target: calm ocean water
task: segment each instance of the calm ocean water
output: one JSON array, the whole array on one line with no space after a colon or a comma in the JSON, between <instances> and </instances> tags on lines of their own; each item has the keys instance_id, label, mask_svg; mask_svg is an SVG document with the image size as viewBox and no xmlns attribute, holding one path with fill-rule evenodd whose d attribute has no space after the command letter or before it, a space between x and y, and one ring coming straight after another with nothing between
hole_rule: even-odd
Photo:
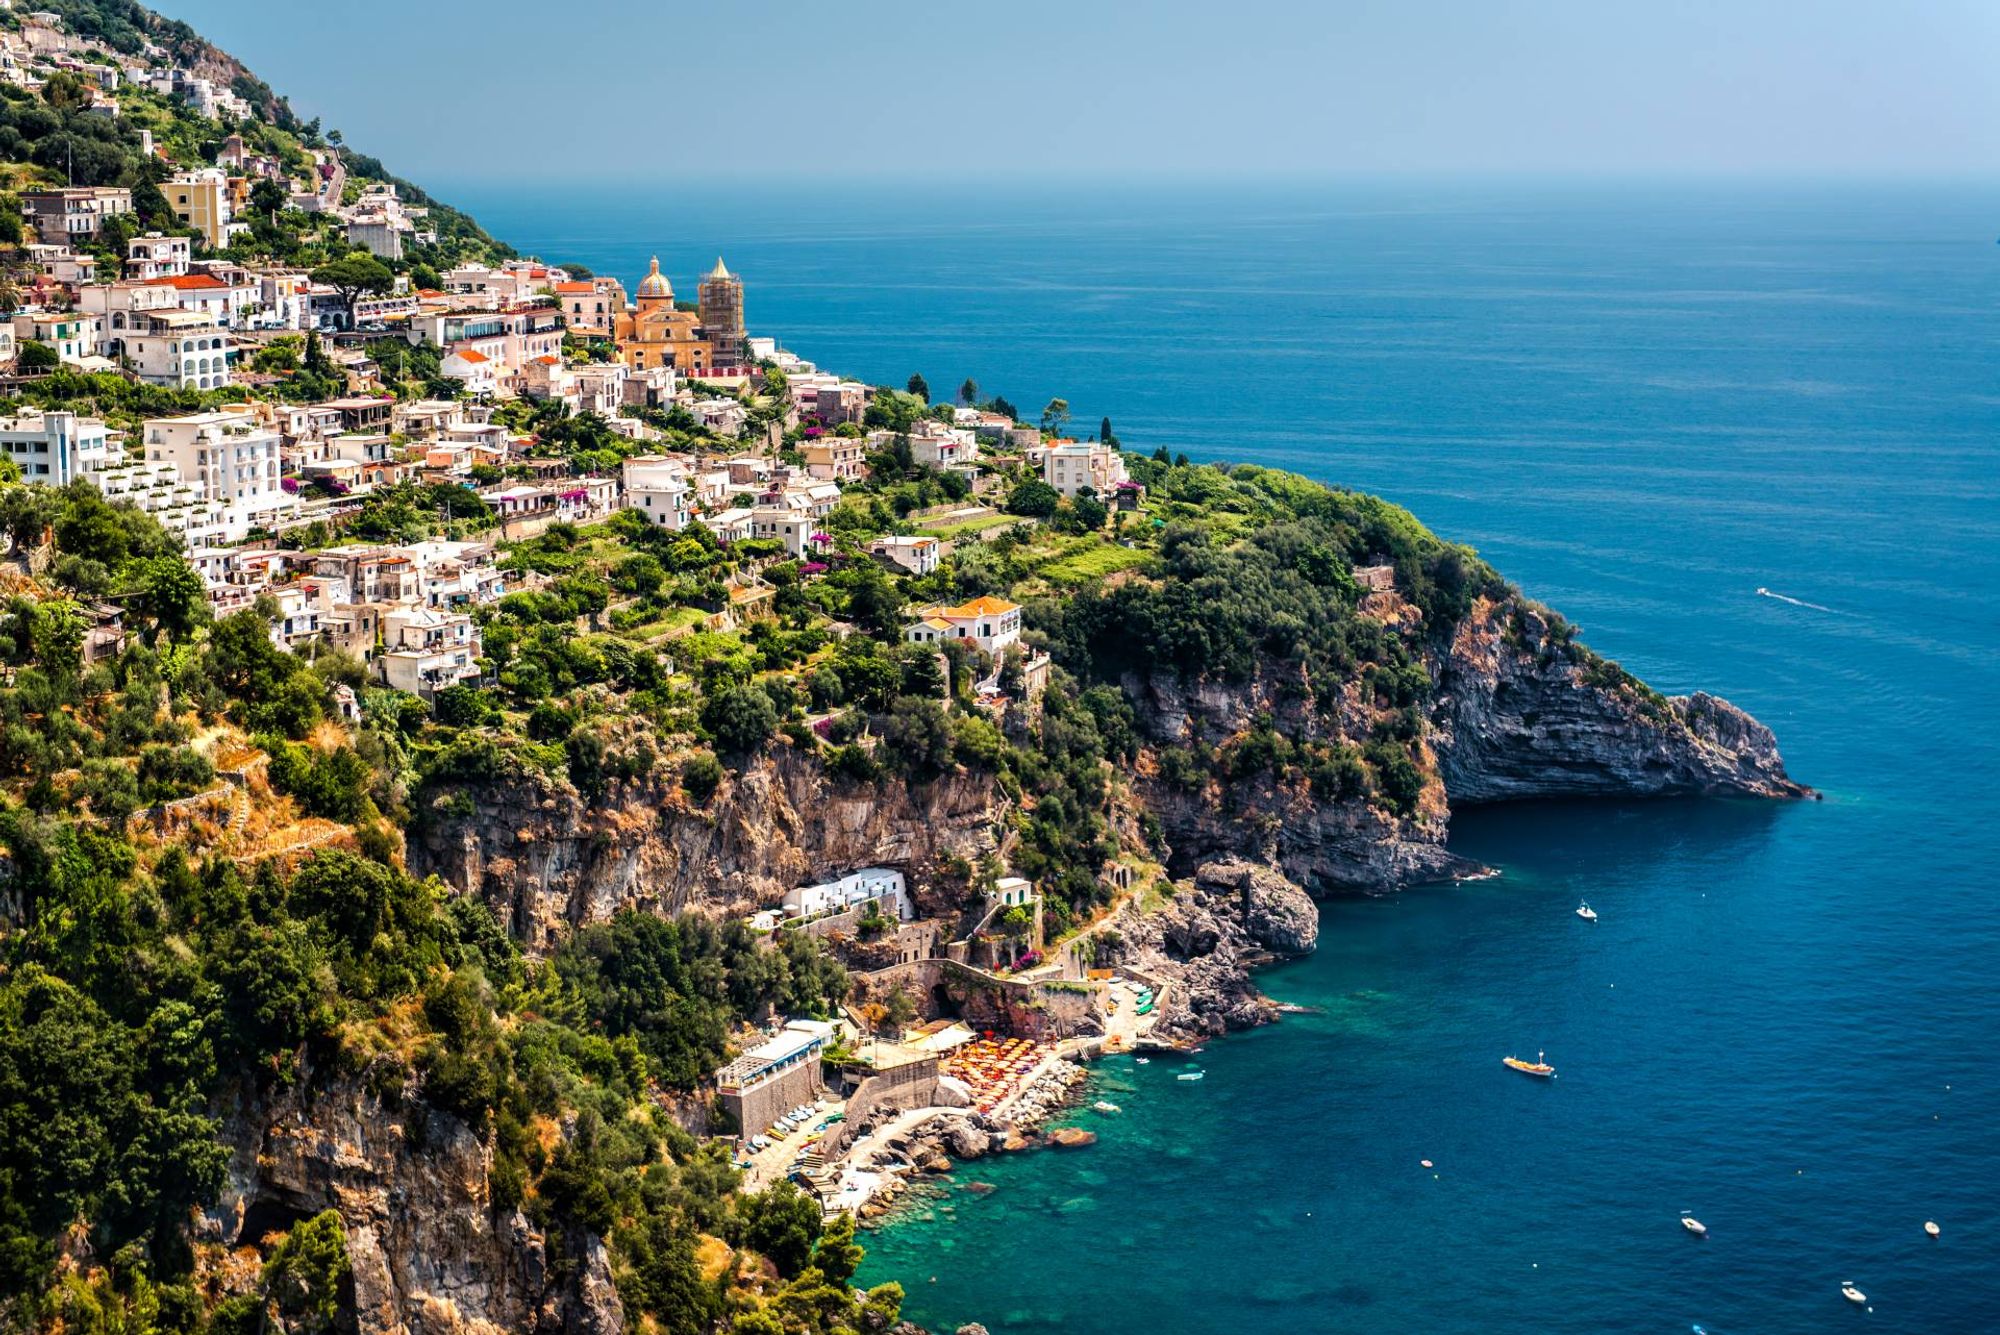
<instances>
[{"instance_id":1,"label":"calm ocean water","mask_svg":"<svg viewBox=\"0 0 2000 1335\"><path fill-rule=\"evenodd\" d=\"M2000 188L1399 185L1342 189L840 194L693 190L651 199L612 189L544 204L473 187L448 192L519 246L636 280L654 251L685 291L720 250L747 279L751 325L828 366L898 385L913 370L945 394L967 375L1029 410L1060 393L1088 425L1107 413L1129 446L1280 465L1397 499L1582 624L1591 643L1671 693L1701 687L1727 695L1775 727L1795 775L1826 790L1824 804L1541 804L1460 814L1453 846L1506 869L1498 881L1325 906L1320 954L1267 975L1267 991L1325 1012L1208 1047L1203 1083L1175 1082L1173 1064L1106 1063L1101 1080L1124 1115L1078 1114L1103 1135L1096 1148L965 1167L998 1190L874 1234L866 1278L904 1281L914 1319L1012 1332L1687 1332L1986 1332L2000 1329L2000 907L1995 903L2000 767ZM1498 1057L1544 1049L1561 1074L1547 1086L1505 1072ZM1706 1243L1676 1226L1684 1208L1709 1224ZM1843 1279L1869 1293L1872 1313L1841 1301ZM1580 896L1603 913L1593 927L1572 914Z\"/></svg>"}]
</instances>

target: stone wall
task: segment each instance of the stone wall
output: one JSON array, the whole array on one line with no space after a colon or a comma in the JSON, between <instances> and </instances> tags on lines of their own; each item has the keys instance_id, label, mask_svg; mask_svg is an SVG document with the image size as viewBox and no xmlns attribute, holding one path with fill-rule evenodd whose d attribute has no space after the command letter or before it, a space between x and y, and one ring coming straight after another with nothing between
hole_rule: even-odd
<instances>
[{"instance_id":1,"label":"stone wall","mask_svg":"<svg viewBox=\"0 0 2000 1335\"><path fill-rule=\"evenodd\" d=\"M830 1159L840 1153L860 1129L871 1126L888 1115L912 1109L933 1106L937 1097L939 1063L937 1057L926 1057L864 1078L847 1099L844 1121L831 1125L822 1138L822 1153Z\"/></svg>"},{"instance_id":2,"label":"stone wall","mask_svg":"<svg viewBox=\"0 0 2000 1335\"><path fill-rule=\"evenodd\" d=\"M814 1101L824 1087L819 1060L811 1060L787 1070L767 1082L737 1093L722 1092L721 1099L725 1110L737 1120L741 1133L746 1137L764 1132L777 1118L797 1106Z\"/></svg>"}]
</instances>

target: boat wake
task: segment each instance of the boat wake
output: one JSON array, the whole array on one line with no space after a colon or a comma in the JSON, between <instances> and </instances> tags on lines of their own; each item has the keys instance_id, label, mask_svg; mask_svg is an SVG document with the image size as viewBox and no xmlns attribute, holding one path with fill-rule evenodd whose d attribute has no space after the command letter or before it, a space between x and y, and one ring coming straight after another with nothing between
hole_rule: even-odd
<instances>
[{"instance_id":1,"label":"boat wake","mask_svg":"<svg viewBox=\"0 0 2000 1335\"><path fill-rule=\"evenodd\" d=\"M1760 587L1755 591L1758 596L1780 601L1793 606L1835 615L1848 615L1833 608L1772 591L1767 588Z\"/></svg>"}]
</instances>

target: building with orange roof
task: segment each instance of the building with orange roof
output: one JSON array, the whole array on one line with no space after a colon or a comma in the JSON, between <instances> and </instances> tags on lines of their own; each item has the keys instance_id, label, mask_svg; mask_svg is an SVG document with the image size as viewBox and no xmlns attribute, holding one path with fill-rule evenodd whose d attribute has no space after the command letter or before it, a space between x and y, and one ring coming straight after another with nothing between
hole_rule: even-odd
<instances>
[{"instance_id":1,"label":"building with orange roof","mask_svg":"<svg viewBox=\"0 0 2000 1335\"><path fill-rule=\"evenodd\" d=\"M925 609L920 618L906 629L906 641L913 644L933 644L951 640L969 640L990 656L997 657L1020 640L1021 609L1018 604L989 595L955 606L939 606Z\"/></svg>"},{"instance_id":2,"label":"building with orange roof","mask_svg":"<svg viewBox=\"0 0 2000 1335\"><path fill-rule=\"evenodd\" d=\"M555 285L554 291L563 311L566 325L570 331L586 337L610 338L614 335L618 319L626 314L628 307L627 295L622 283L616 277L597 277L592 279L565 282Z\"/></svg>"},{"instance_id":3,"label":"building with orange roof","mask_svg":"<svg viewBox=\"0 0 2000 1335\"><path fill-rule=\"evenodd\" d=\"M440 375L461 381L466 391L476 396L489 397L498 392L500 364L491 356L470 344L463 344L450 349L440 361Z\"/></svg>"}]
</instances>

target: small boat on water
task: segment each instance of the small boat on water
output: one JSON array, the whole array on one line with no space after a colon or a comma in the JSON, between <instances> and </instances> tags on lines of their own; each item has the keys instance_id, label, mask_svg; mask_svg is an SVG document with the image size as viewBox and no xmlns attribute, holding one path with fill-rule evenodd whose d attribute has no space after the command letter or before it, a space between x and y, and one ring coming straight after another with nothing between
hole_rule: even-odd
<instances>
[{"instance_id":1,"label":"small boat on water","mask_svg":"<svg viewBox=\"0 0 2000 1335\"><path fill-rule=\"evenodd\" d=\"M1177 1080L1190 1082L1203 1080L1205 1072L1199 1071L1179 1073L1176 1077Z\"/></svg>"},{"instance_id":2,"label":"small boat on water","mask_svg":"<svg viewBox=\"0 0 2000 1335\"><path fill-rule=\"evenodd\" d=\"M1545 1053L1538 1052L1537 1058L1533 1063L1510 1055L1503 1059L1503 1064L1511 1069L1540 1078L1553 1078L1555 1074L1554 1068L1543 1060Z\"/></svg>"},{"instance_id":3,"label":"small boat on water","mask_svg":"<svg viewBox=\"0 0 2000 1335\"><path fill-rule=\"evenodd\" d=\"M1150 1064L1150 1058L1143 1056L1135 1057L1135 1063L1141 1065Z\"/></svg>"},{"instance_id":4,"label":"small boat on water","mask_svg":"<svg viewBox=\"0 0 2000 1335\"><path fill-rule=\"evenodd\" d=\"M1692 1235L1698 1238L1705 1238L1708 1231L1705 1225L1691 1215L1689 1211L1682 1211L1680 1222L1684 1229Z\"/></svg>"},{"instance_id":5,"label":"small boat on water","mask_svg":"<svg viewBox=\"0 0 2000 1335\"><path fill-rule=\"evenodd\" d=\"M1923 1226L1923 1230L1927 1236L1935 1239L1939 1237L1941 1232L1940 1226L1934 1221L1926 1221Z\"/></svg>"},{"instance_id":6,"label":"small boat on water","mask_svg":"<svg viewBox=\"0 0 2000 1335\"><path fill-rule=\"evenodd\" d=\"M1583 902L1576 911L1578 917L1594 922L1599 918L1597 912L1590 907L1587 902Z\"/></svg>"},{"instance_id":7,"label":"small boat on water","mask_svg":"<svg viewBox=\"0 0 2000 1335\"><path fill-rule=\"evenodd\" d=\"M1091 1105L1095 1110L1101 1113L1114 1114L1122 1112L1122 1108L1118 1105L1108 1101L1100 1100Z\"/></svg>"},{"instance_id":8,"label":"small boat on water","mask_svg":"<svg viewBox=\"0 0 2000 1335\"><path fill-rule=\"evenodd\" d=\"M1866 1295L1861 1291L1850 1281L1844 1281L1841 1286L1841 1295L1853 1304L1860 1305L1865 1304L1867 1300Z\"/></svg>"}]
</instances>

